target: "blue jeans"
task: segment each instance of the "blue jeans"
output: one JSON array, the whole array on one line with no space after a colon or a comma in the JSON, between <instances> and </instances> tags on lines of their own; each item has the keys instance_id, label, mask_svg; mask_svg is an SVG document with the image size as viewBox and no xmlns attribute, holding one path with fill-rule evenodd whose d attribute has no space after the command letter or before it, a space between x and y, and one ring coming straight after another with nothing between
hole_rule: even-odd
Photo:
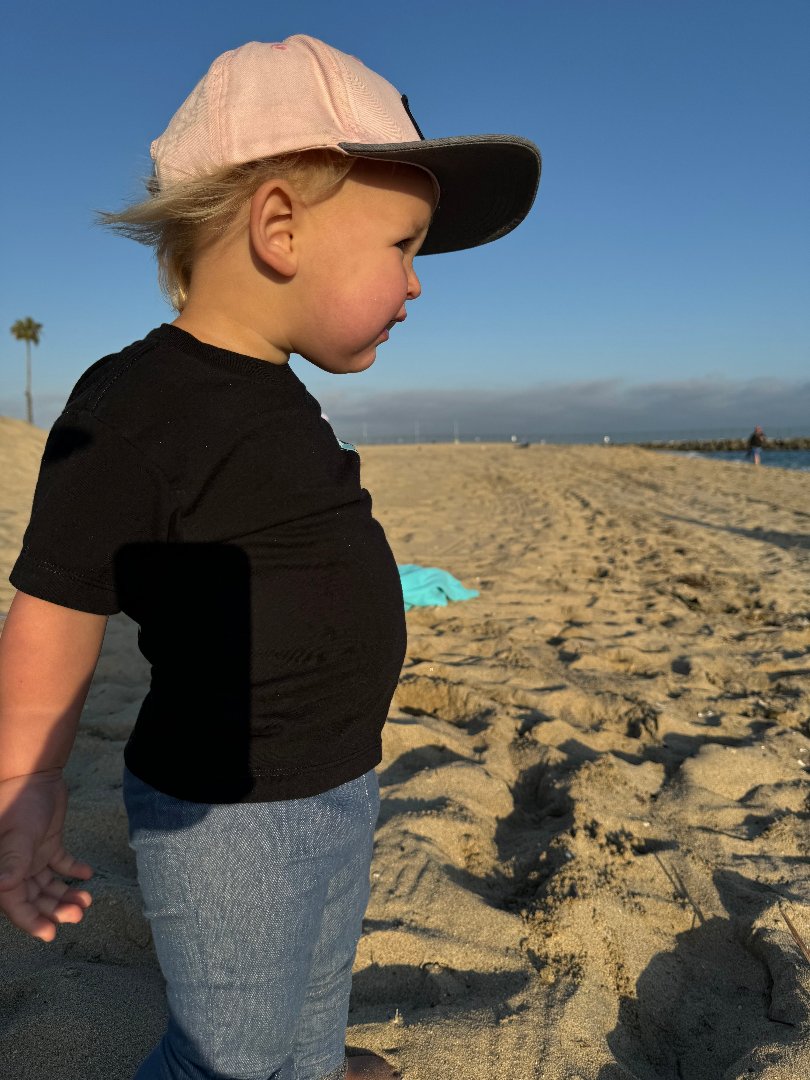
<instances>
[{"instance_id":1,"label":"blue jeans","mask_svg":"<svg viewBox=\"0 0 810 1080\"><path fill-rule=\"evenodd\" d=\"M136 853L139 882L167 992L169 1016L167 1032L139 1069L134 1080L341 1080L345 1073L344 1046L353 962L369 891L369 872L380 790L374 771L318 796L270 803L204 804L171 798L141 781L124 768L124 798L129 820L130 844Z\"/></svg>"}]
</instances>

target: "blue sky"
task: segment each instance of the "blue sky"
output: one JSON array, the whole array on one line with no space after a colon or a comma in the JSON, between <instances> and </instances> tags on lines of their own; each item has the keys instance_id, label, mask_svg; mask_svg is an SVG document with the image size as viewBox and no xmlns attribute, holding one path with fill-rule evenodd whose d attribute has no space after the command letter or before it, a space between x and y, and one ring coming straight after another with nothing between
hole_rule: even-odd
<instances>
[{"instance_id":1,"label":"blue sky","mask_svg":"<svg viewBox=\"0 0 810 1080\"><path fill-rule=\"evenodd\" d=\"M140 193L139 178L150 170L149 146L216 55L248 40L275 40L304 31L356 55L406 94L426 137L497 132L533 138L544 154L543 178L534 211L512 235L480 249L417 260L424 293L367 373L329 377L296 360L295 368L328 410L350 428L392 425L397 416L459 416L464 434L485 427L488 408L500 424L571 432L612 424L650 431L760 423L772 429L810 430L810 304L810 72L810 7L805 0L548 0L501 3L297 3L278 13L258 2L49 3L7 11L0 55L6 164L0 176L4 217L0 321L0 414L23 416L24 349L7 330L16 319L30 315L45 325L34 359L35 420L47 427L83 369L174 316L157 289L151 252L91 224L94 209L116 209Z\"/></svg>"}]
</instances>

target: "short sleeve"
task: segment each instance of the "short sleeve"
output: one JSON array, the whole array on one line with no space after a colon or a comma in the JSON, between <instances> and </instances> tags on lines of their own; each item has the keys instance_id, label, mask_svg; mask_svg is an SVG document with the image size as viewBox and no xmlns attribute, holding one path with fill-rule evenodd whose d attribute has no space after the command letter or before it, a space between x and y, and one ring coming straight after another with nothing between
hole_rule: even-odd
<instances>
[{"instance_id":1,"label":"short sleeve","mask_svg":"<svg viewBox=\"0 0 810 1080\"><path fill-rule=\"evenodd\" d=\"M116 554L125 544L166 540L168 528L168 486L157 468L120 433L90 412L62 413L49 434L43 454L28 527L24 535L22 549L9 577L15 589L69 608L99 614L114 614L122 609L114 569Z\"/></svg>"}]
</instances>

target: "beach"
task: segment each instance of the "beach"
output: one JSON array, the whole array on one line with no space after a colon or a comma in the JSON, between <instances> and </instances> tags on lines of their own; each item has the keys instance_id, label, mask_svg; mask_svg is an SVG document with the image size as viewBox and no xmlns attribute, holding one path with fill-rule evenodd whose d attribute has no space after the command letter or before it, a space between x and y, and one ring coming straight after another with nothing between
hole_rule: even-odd
<instances>
[{"instance_id":1,"label":"beach","mask_svg":"<svg viewBox=\"0 0 810 1080\"><path fill-rule=\"evenodd\" d=\"M386 727L371 898L356 961L348 1043L382 1052L411 1080L799 1080L810 1075L810 928L810 485L806 474L624 447L469 445L360 446L363 478L399 563L441 567L481 594L475 600L408 611L409 650ZM71 795L67 824L68 848L94 865L93 905L81 925L61 927L54 944L39 943L1 922L0 1057L7 1080L126 1080L163 1031L163 986L140 901L121 797L122 749L148 683L148 667L136 648L137 627L121 613L111 619L67 774ZM0 417L0 613L14 594L7 580L26 522L46 432Z\"/></svg>"}]
</instances>

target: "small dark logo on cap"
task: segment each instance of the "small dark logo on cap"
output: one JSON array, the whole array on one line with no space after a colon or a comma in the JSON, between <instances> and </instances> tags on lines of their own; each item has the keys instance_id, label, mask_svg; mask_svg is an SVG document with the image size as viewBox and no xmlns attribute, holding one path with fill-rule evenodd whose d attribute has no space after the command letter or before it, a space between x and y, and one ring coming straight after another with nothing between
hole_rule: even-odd
<instances>
[{"instance_id":1,"label":"small dark logo on cap","mask_svg":"<svg viewBox=\"0 0 810 1080\"><path fill-rule=\"evenodd\" d=\"M403 94L401 99L403 106L415 128L420 139L425 141L425 137L423 134L411 112L409 105L407 96Z\"/></svg>"}]
</instances>

